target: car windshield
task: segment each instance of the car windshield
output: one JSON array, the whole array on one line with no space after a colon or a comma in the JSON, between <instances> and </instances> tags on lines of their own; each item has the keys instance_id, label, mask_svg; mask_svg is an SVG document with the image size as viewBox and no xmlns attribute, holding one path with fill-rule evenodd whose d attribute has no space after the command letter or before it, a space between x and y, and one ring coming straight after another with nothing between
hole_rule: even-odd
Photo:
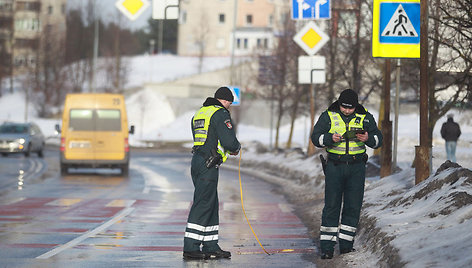
<instances>
[{"instance_id":1,"label":"car windshield","mask_svg":"<svg viewBox=\"0 0 472 268\"><path fill-rule=\"evenodd\" d=\"M28 130L27 126L23 125L1 125L0 128L0 133L7 133L16 134L27 133L28 131Z\"/></svg>"}]
</instances>

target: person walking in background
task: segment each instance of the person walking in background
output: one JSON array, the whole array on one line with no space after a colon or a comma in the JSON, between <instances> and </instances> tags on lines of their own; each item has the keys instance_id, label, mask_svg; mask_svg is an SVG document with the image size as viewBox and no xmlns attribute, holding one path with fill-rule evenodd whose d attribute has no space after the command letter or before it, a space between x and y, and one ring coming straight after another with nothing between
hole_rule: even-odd
<instances>
[{"instance_id":1,"label":"person walking in background","mask_svg":"<svg viewBox=\"0 0 472 268\"><path fill-rule=\"evenodd\" d=\"M228 110L234 99L232 92L228 87L221 87L215 92L214 98L208 97L203 105L196 113L192 119L191 125L194 143L193 150L193 155L191 163L191 174L194 187L193 203L189 213L184 239L183 258L190 259L227 258L231 258L231 253L220 248L218 244L219 216L219 204L217 191L219 170L218 167L227 159L228 154L237 155L241 147L233 128L230 113ZM199 248L203 244L202 250Z\"/></svg>"},{"instance_id":2,"label":"person walking in background","mask_svg":"<svg viewBox=\"0 0 472 268\"><path fill-rule=\"evenodd\" d=\"M366 164L368 157L366 153L366 145L375 149L381 146L383 138L382 134L378 128L374 118L362 105L358 104L358 94L350 88L342 91L337 101L331 104L328 109L321 114L313 129L311 140L315 146L325 148L327 152L327 163L322 158L325 177L325 203L322 213L322 219L320 231L320 237L321 259L332 259L337 238L339 238L339 247L340 255L354 251L353 245L363 200L365 179ZM341 223L339 220L342 205Z\"/></svg>"},{"instance_id":3,"label":"person walking in background","mask_svg":"<svg viewBox=\"0 0 472 268\"><path fill-rule=\"evenodd\" d=\"M445 141L445 147L447 155L447 159L451 161L452 162L456 163L456 158L455 154L457 145L457 141L461 133L460 127L458 123L454 122L453 118L453 114L448 114L447 118L447 122L443 123L442 127L440 132L442 137Z\"/></svg>"}]
</instances>

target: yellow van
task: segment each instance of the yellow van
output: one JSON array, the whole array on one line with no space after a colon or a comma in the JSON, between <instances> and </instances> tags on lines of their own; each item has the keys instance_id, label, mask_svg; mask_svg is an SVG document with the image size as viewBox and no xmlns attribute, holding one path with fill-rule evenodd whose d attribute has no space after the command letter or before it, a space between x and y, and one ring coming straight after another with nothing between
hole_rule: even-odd
<instances>
[{"instance_id":1,"label":"yellow van","mask_svg":"<svg viewBox=\"0 0 472 268\"><path fill-rule=\"evenodd\" d=\"M94 168L100 167L115 168L121 168L122 174L127 175L129 170L129 151L128 134L134 134L134 125L128 130L127 114L125 105L124 96L120 94L101 94L85 93L83 94L68 94L65 100L62 121L62 129L56 124L56 130L61 133L60 154L60 169L62 174L66 174L69 168L87 167Z\"/></svg>"}]
</instances>

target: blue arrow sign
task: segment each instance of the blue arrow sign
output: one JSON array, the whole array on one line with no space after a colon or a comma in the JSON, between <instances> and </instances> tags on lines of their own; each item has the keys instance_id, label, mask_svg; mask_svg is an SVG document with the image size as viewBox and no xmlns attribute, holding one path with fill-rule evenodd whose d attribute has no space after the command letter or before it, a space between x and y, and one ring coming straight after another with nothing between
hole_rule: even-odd
<instances>
[{"instance_id":1,"label":"blue arrow sign","mask_svg":"<svg viewBox=\"0 0 472 268\"><path fill-rule=\"evenodd\" d=\"M330 19L331 15L330 8L330 0L292 0L292 19L296 20L305 19Z\"/></svg>"}]
</instances>

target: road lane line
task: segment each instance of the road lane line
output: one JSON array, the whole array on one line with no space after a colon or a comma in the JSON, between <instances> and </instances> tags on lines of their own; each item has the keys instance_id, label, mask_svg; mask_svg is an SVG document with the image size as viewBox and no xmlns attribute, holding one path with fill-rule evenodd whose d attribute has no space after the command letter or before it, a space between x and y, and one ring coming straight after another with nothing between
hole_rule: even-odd
<instances>
[{"instance_id":1,"label":"road lane line","mask_svg":"<svg viewBox=\"0 0 472 268\"><path fill-rule=\"evenodd\" d=\"M111 219L103 224L94 229L89 231L78 237L70 241L69 242L58 247L35 258L38 259L47 259L65 250L75 246L82 242L84 240L99 233L100 232L106 229L118 221L130 214L135 208L131 207L127 207L129 208L125 208L118 213Z\"/></svg>"}]
</instances>

